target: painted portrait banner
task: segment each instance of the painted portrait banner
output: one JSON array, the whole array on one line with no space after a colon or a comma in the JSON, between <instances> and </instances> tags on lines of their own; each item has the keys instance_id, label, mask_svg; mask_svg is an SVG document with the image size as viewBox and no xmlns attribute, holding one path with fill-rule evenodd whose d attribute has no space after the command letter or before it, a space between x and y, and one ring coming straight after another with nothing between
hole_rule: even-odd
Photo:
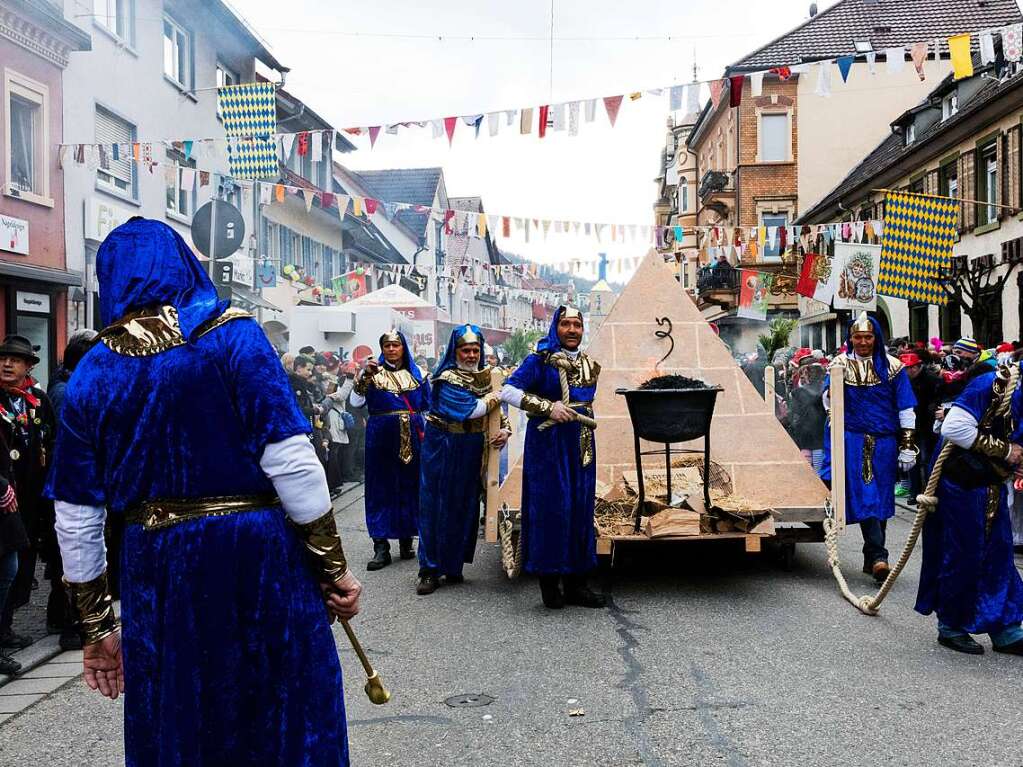
<instances>
[{"instance_id":1,"label":"painted portrait banner","mask_svg":"<svg viewBox=\"0 0 1023 767\"><path fill-rule=\"evenodd\" d=\"M833 305L835 309L846 309L854 311L875 311L877 304L877 283L880 266L881 246L855 243L847 243L835 242L835 255L832 262L832 278L835 282Z\"/></svg>"},{"instance_id":2,"label":"painted portrait banner","mask_svg":"<svg viewBox=\"0 0 1023 767\"><path fill-rule=\"evenodd\" d=\"M737 312L738 316L761 321L766 321L769 303L769 297L774 277L772 273L765 273L754 270L742 269L740 279L740 294Z\"/></svg>"}]
</instances>

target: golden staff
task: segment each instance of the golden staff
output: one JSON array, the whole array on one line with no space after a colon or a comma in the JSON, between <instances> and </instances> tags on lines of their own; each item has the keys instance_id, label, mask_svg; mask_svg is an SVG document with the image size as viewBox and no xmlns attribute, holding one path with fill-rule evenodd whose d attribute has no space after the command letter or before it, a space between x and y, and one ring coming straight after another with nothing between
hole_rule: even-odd
<instances>
[{"instance_id":1,"label":"golden staff","mask_svg":"<svg viewBox=\"0 0 1023 767\"><path fill-rule=\"evenodd\" d=\"M373 704L382 705L389 701L391 694L384 686L379 675L370 662L347 619L338 619L342 626L367 675L367 679L364 689L369 699Z\"/></svg>"}]
</instances>

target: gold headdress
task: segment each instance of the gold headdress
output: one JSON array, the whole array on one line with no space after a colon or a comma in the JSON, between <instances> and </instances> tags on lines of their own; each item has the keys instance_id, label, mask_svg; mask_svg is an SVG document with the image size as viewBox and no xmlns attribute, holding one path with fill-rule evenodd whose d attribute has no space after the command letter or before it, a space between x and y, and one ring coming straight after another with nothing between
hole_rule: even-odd
<instances>
[{"instance_id":1,"label":"gold headdress","mask_svg":"<svg viewBox=\"0 0 1023 767\"><path fill-rule=\"evenodd\" d=\"M857 319L852 325L851 332L861 332L872 333L874 332L874 328L867 315L866 311L862 311Z\"/></svg>"},{"instance_id":2,"label":"gold headdress","mask_svg":"<svg viewBox=\"0 0 1023 767\"><path fill-rule=\"evenodd\" d=\"M581 312L577 309L566 305L562 314L562 318L571 318L583 320L583 316Z\"/></svg>"},{"instance_id":3,"label":"gold headdress","mask_svg":"<svg viewBox=\"0 0 1023 767\"><path fill-rule=\"evenodd\" d=\"M401 342L401 338L397 329L393 328L380 335L379 342L381 346L386 342Z\"/></svg>"},{"instance_id":4,"label":"gold headdress","mask_svg":"<svg viewBox=\"0 0 1023 767\"><path fill-rule=\"evenodd\" d=\"M465 332L460 336L456 342L456 347L458 347L469 344L480 344L480 338L471 325L465 325Z\"/></svg>"}]
</instances>

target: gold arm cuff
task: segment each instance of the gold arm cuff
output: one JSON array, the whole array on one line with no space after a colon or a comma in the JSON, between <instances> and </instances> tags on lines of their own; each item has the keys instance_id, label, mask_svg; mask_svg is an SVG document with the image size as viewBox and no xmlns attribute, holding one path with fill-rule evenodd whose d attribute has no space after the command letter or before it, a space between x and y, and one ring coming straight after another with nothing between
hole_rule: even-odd
<instances>
[{"instance_id":1,"label":"gold arm cuff","mask_svg":"<svg viewBox=\"0 0 1023 767\"><path fill-rule=\"evenodd\" d=\"M305 546L315 561L318 576L325 582L330 583L336 582L347 572L348 568L332 509L311 522L296 525Z\"/></svg>"},{"instance_id":2,"label":"gold arm cuff","mask_svg":"<svg viewBox=\"0 0 1023 767\"><path fill-rule=\"evenodd\" d=\"M506 431L510 434L514 433L513 432L510 421L507 415L502 412L500 419L500 428Z\"/></svg>"},{"instance_id":3,"label":"gold arm cuff","mask_svg":"<svg viewBox=\"0 0 1023 767\"><path fill-rule=\"evenodd\" d=\"M106 570L99 577L84 583L74 583L64 580L72 606L80 620L80 628L83 644L94 644L117 631L121 627L114 613L112 599L109 591Z\"/></svg>"},{"instance_id":4,"label":"gold arm cuff","mask_svg":"<svg viewBox=\"0 0 1023 767\"><path fill-rule=\"evenodd\" d=\"M920 452L915 442L915 429L900 429L899 434L899 447L900 451L911 451L915 453Z\"/></svg>"},{"instance_id":5,"label":"gold arm cuff","mask_svg":"<svg viewBox=\"0 0 1023 767\"><path fill-rule=\"evenodd\" d=\"M500 392L490 392L482 398L486 406L486 412L489 413L500 406L501 402L501 396Z\"/></svg>"},{"instance_id":6,"label":"gold arm cuff","mask_svg":"<svg viewBox=\"0 0 1023 767\"><path fill-rule=\"evenodd\" d=\"M520 408L530 414L547 417L551 412L554 405L551 401L526 392L521 399Z\"/></svg>"},{"instance_id":7,"label":"gold arm cuff","mask_svg":"<svg viewBox=\"0 0 1023 767\"><path fill-rule=\"evenodd\" d=\"M1008 457L1011 447L1007 441L988 434L979 434L975 442L971 447L973 451L992 458L1005 459Z\"/></svg>"},{"instance_id":8,"label":"gold arm cuff","mask_svg":"<svg viewBox=\"0 0 1023 767\"><path fill-rule=\"evenodd\" d=\"M369 387L370 377L363 373L356 377L353 387L353 391L360 396L365 396Z\"/></svg>"}]
</instances>

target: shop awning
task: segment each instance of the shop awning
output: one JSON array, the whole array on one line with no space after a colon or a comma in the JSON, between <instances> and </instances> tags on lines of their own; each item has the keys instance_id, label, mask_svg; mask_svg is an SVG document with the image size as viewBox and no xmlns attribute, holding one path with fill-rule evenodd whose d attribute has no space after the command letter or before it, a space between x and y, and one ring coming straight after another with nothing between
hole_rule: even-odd
<instances>
[{"instance_id":1,"label":"shop awning","mask_svg":"<svg viewBox=\"0 0 1023 767\"><path fill-rule=\"evenodd\" d=\"M0 276L4 276L22 280L69 286L82 286L83 282L81 273L77 272L54 269L10 261L0 260Z\"/></svg>"},{"instance_id":2,"label":"shop awning","mask_svg":"<svg viewBox=\"0 0 1023 767\"><path fill-rule=\"evenodd\" d=\"M283 310L265 299L254 291L248 288L236 285L232 285L231 289L232 293L232 299L238 298L239 302L249 307L256 307L278 312L282 312Z\"/></svg>"}]
</instances>

